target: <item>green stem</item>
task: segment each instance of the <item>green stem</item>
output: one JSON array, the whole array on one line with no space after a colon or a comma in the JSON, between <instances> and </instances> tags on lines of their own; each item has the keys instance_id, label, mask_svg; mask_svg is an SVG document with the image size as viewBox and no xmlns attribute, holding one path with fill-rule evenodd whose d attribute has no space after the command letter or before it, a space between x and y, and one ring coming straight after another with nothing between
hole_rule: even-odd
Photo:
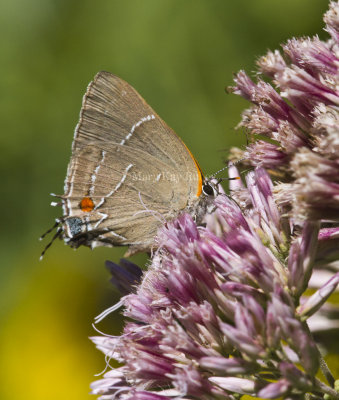
<instances>
[{"instance_id":1,"label":"green stem","mask_svg":"<svg viewBox=\"0 0 339 400\"><path fill-rule=\"evenodd\" d=\"M318 379L316 378L315 382L318 389L322 392L328 395L332 398L336 400L339 400L339 394L337 391L330 387L325 384Z\"/></svg>"},{"instance_id":2,"label":"green stem","mask_svg":"<svg viewBox=\"0 0 339 400\"><path fill-rule=\"evenodd\" d=\"M319 352L320 366L322 373L328 382L332 389L334 386L335 380L327 364Z\"/></svg>"},{"instance_id":3,"label":"green stem","mask_svg":"<svg viewBox=\"0 0 339 400\"><path fill-rule=\"evenodd\" d=\"M322 373L326 379L328 383L331 387L332 388L334 387L335 379L332 374L327 364L322 356L318 347L313 339L312 333L311 332L306 321L304 323L305 328L307 329L308 333L314 342L317 349L319 359L320 367Z\"/></svg>"}]
</instances>

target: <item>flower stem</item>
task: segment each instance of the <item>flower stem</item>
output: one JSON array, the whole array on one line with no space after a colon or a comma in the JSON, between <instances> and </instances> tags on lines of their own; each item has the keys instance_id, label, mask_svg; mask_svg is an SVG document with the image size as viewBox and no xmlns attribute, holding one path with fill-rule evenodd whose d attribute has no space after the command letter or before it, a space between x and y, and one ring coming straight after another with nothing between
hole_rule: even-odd
<instances>
[{"instance_id":1,"label":"flower stem","mask_svg":"<svg viewBox=\"0 0 339 400\"><path fill-rule=\"evenodd\" d=\"M332 398L336 400L339 400L339 394L337 391L330 387L325 384L318 379L316 378L315 382L319 390L328 395Z\"/></svg>"},{"instance_id":2,"label":"flower stem","mask_svg":"<svg viewBox=\"0 0 339 400\"><path fill-rule=\"evenodd\" d=\"M335 379L332 374L326 362L322 356L318 346L316 346L318 353L319 360L320 366L321 371L323 375L326 379L328 383L331 387L332 388L334 387ZM305 321L304 325L308 331L308 333L313 339L313 337L306 321Z\"/></svg>"},{"instance_id":3,"label":"flower stem","mask_svg":"<svg viewBox=\"0 0 339 400\"><path fill-rule=\"evenodd\" d=\"M319 352L319 354L320 368L324 376L332 388L334 387L335 380L327 364L324 359Z\"/></svg>"}]
</instances>

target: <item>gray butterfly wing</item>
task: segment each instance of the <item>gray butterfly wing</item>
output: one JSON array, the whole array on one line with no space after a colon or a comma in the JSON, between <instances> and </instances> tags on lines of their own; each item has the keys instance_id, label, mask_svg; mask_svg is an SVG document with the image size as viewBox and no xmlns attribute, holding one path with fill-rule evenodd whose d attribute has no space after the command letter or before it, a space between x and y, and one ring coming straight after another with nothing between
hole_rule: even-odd
<instances>
[{"instance_id":1,"label":"gray butterfly wing","mask_svg":"<svg viewBox=\"0 0 339 400\"><path fill-rule=\"evenodd\" d=\"M64 238L73 246L77 247L82 244L89 246L102 245L112 246L119 245L130 245L130 253L150 249L159 226L167 219L173 218L179 212L198 199L200 194L202 177L199 167L191 154L184 144L130 85L110 73L100 72L89 86L84 98L79 124L76 129L71 158L65 183L65 194L62 199L65 219L64 230Z\"/></svg>"},{"instance_id":2,"label":"gray butterfly wing","mask_svg":"<svg viewBox=\"0 0 339 400\"><path fill-rule=\"evenodd\" d=\"M147 149L148 154L152 155L175 168L181 167L184 172L196 172L197 164L194 158L180 138L176 135L135 90L126 82L111 73L102 71L98 73L89 85L83 100L83 104L78 125L76 129L73 145L73 152L89 143L111 142L138 149Z\"/></svg>"}]
</instances>

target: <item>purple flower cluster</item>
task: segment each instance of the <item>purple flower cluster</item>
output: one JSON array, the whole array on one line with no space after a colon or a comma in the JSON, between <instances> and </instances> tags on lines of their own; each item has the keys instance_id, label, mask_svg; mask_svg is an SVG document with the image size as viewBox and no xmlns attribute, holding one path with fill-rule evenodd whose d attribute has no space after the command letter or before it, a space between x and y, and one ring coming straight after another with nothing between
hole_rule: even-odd
<instances>
[{"instance_id":1,"label":"purple flower cluster","mask_svg":"<svg viewBox=\"0 0 339 400\"><path fill-rule=\"evenodd\" d=\"M127 321L121 336L100 336L92 338L97 347L105 354L108 366L112 358L122 365L105 373L104 378L92 383L92 392L103 400L124 399L142 400L189 399L237 399L245 394L262 398L309 399L339 398L338 386L321 356L310 329L309 318L316 318L324 304L339 283L338 261L339 256L339 124L338 62L339 58L339 2L331 2L325 20L331 39L325 43L316 38L292 39L283 47L284 57L276 50L258 61L261 72L272 79L277 89L262 79L255 84L244 72L238 73L233 91L245 97L255 105L244 113L241 124L252 134L271 139L252 142L243 154L238 148L232 153L256 168L246 176L246 187L239 180L230 182L231 198L221 193L215 200L215 211L205 217L205 225L198 227L190 214L182 214L175 220L167 223L158 233L158 249L153 256L150 268L142 276L140 268L125 259L120 264L108 263L113 276L112 281L124 296L121 301ZM309 297L304 294L315 278L317 290ZM315 378L320 366L329 384ZM314 324L329 326L325 313ZM283 183L272 183L269 172L282 179ZM236 176L236 167L231 166L229 175Z\"/></svg>"},{"instance_id":2,"label":"purple flower cluster","mask_svg":"<svg viewBox=\"0 0 339 400\"><path fill-rule=\"evenodd\" d=\"M323 390L322 385L314 376L319 366L319 352L304 321L315 312L334 290L339 280L339 273L301 306L298 301L308 283L318 241L318 224L310 222L290 241L292 227L283 220L273 199L271 180L263 168L247 174L247 186L253 208L244 214L234 201L225 196L217 196L217 211L207 217L206 227L198 227L190 216L185 213L162 229L158 236L160 249L154 257L152 264L134 293L124 296L125 316L133 321L126 324L123 334L118 337L105 336L92 338L98 348L103 351L108 359L113 358L123 363L122 367L108 372L103 379L92 384L93 393L102 394L101 398L147 399L186 398L234 398L235 393L271 398L288 395L297 398L308 392Z\"/></svg>"},{"instance_id":3,"label":"purple flower cluster","mask_svg":"<svg viewBox=\"0 0 339 400\"><path fill-rule=\"evenodd\" d=\"M283 54L278 51L270 52L258 60L259 73L271 80L272 84L260 78L255 84L244 71L240 71L235 78L236 85L229 89L252 102L253 106L244 112L240 126L245 128L254 141L247 148L245 153L233 148L233 159L242 159L246 165L261 166L269 170L286 183L277 189L293 193L291 204L295 218L320 220L339 221L339 40L339 2L331 2L329 11L324 16L327 31L331 37L326 43L317 37L312 38L292 39L282 46ZM258 135L269 140L254 140Z\"/></svg>"}]
</instances>

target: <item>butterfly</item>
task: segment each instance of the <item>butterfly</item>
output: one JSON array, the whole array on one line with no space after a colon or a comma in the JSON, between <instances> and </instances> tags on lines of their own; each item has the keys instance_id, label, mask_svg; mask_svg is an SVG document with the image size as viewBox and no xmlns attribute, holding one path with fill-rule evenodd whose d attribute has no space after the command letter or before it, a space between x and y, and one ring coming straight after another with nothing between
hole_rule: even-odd
<instances>
[{"instance_id":1,"label":"butterfly","mask_svg":"<svg viewBox=\"0 0 339 400\"><path fill-rule=\"evenodd\" d=\"M55 221L58 228L55 237L61 237L69 245L76 248L83 245L93 248L97 246L128 246L127 256L143 251L150 251L159 227L166 221L173 219L182 212L189 212L199 224L218 193L217 185L211 179L205 178L197 161L184 143L175 133L128 83L111 73L102 71L98 73L88 87L84 96L78 124L75 130L71 156L64 185L64 195L58 196L62 201L51 205L62 205L64 215Z\"/></svg>"}]
</instances>

